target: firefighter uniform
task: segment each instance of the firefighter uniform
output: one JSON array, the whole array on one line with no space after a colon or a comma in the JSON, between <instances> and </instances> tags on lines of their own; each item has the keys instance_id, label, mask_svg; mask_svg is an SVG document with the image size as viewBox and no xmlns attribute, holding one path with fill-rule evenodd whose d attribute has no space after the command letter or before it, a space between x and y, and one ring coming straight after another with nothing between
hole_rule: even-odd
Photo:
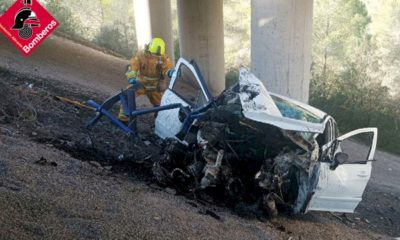
<instances>
[{"instance_id":1,"label":"firefighter uniform","mask_svg":"<svg viewBox=\"0 0 400 240\"><path fill-rule=\"evenodd\" d=\"M169 57L165 52L165 45L162 39L157 38L152 40L145 50L139 52L131 59L130 66L126 74L129 83L134 84L140 83L142 87L136 90L135 97L145 94L148 98L153 106L160 106L162 96L168 85L168 79L173 71L173 65ZM122 105L118 117L121 121L125 122L129 121L123 110Z\"/></svg>"}]
</instances>

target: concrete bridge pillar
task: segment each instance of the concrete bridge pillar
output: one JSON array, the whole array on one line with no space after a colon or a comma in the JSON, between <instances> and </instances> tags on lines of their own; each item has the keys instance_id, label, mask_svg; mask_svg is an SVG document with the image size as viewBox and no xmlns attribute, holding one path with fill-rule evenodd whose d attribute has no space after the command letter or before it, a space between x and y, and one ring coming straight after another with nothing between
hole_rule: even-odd
<instances>
[{"instance_id":1,"label":"concrete bridge pillar","mask_svg":"<svg viewBox=\"0 0 400 240\"><path fill-rule=\"evenodd\" d=\"M269 91L291 97L300 101L307 102L309 97L309 86L311 75L310 69L311 63L312 29L313 7L313 0L252 0L252 39L251 62L252 70L263 82Z\"/></svg>"},{"instance_id":2,"label":"concrete bridge pillar","mask_svg":"<svg viewBox=\"0 0 400 240\"><path fill-rule=\"evenodd\" d=\"M195 59L199 66L210 89L211 93L215 96L224 90L225 86L224 44L223 6L223 0L178 0L179 31L180 37L180 50L181 56L188 60Z\"/></svg>"},{"instance_id":3,"label":"concrete bridge pillar","mask_svg":"<svg viewBox=\"0 0 400 240\"><path fill-rule=\"evenodd\" d=\"M166 51L173 61L174 57L174 51L172 33L171 0L133 0L134 8L136 31L138 46L139 50L143 48L145 44L149 43L153 37L159 37L163 38L166 44Z\"/></svg>"}]
</instances>

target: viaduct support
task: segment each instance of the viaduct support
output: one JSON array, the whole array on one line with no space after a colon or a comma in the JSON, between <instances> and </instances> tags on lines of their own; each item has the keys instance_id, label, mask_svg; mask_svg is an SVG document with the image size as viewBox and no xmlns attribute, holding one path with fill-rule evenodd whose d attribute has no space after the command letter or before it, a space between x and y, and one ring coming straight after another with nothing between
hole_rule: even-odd
<instances>
[{"instance_id":1,"label":"viaduct support","mask_svg":"<svg viewBox=\"0 0 400 240\"><path fill-rule=\"evenodd\" d=\"M310 69L311 64L312 29L313 7L313 0L252 0L252 38L251 61L252 71L266 86L269 91L284 95L307 103L309 96L309 87L311 75Z\"/></svg>"},{"instance_id":2,"label":"viaduct support","mask_svg":"<svg viewBox=\"0 0 400 240\"><path fill-rule=\"evenodd\" d=\"M195 59L199 66L210 89L211 93L215 96L224 90L225 86L224 47L223 3L223 0L177 0L178 7L180 42L180 50L181 56L188 60Z\"/></svg>"}]
</instances>

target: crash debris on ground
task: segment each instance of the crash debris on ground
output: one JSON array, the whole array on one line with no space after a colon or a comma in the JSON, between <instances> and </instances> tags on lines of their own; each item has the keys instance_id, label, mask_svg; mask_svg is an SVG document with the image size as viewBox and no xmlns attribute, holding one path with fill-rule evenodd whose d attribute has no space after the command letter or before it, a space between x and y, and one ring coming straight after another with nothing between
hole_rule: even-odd
<instances>
[{"instance_id":1,"label":"crash debris on ground","mask_svg":"<svg viewBox=\"0 0 400 240\"><path fill-rule=\"evenodd\" d=\"M362 199L362 195L370 177L373 159L377 142L377 128L358 129L340 136L336 121L326 113L307 104L268 91L260 80L246 69L241 69L238 83L227 89L216 98L212 96L198 66L194 60L189 62L181 58L177 63L169 85L162 98L160 106L148 109L137 109L134 104L135 86L109 98L101 104L89 99L88 104L96 110L97 114L86 126L93 128L103 116L130 136L136 136L136 118L141 115L155 112L155 134L164 140L165 155L154 162L152 171L158 182L162 185L175 187L179 192L187 194L194 198L228 205L241 212L252 213L252 215L275 217L279 212L298 213L305 213L309 211L353 212ZM363 156L353 155L351 144L358 139L363 139L370 147ZM122 104L125 116L132 121L127 126L113 115L111 109L118 103Z\"/></svg>"},{"instance_id":2,"label":"crash debris on ground","mask_svg":"<svg viewBox=\"0 0 400 240\"><path fill-rule=\"evenodd\" d=\"M168 140L164 149L166 154L159 162L154 163L153 173L159 183L165 186L173 186L183 193L190 193L196 198L209 201L223 202L240 212L245 212L244 208L259 216L275 217L281 211L288 213L298 213L304 210L304 204L307 199L307 190L311 181L314 166L318 158L318 145L315 140L308 140L301 132L286 131L271 125L263 124L244 117L239 95L240 91L240 84L227 90L216 99L215 104L208 112L206 116L194 126L186 137L187 145L173 139Z\"/></svg>"},{"instance_id":3,"label":"crash debris on ground","mask_svg":"<svg viewBox=\"0 0 400 240\"><path fill-rule=\"evenodd\" d=\"M173 193L182 194L200 204L228 206L240 215L262 218L275 216L279 213L302 213L311 210L338 211L345 206L347 212L353 211L360 201L369 177L358 178L360 172L369 174L376 144L376 129L367 129L339 137L336 123L332 117L310 106L268 92L249 72L242 70L240 83L226 90L216 99L210 98L206 92L207 86L198 87L191 104L186 103L172 81L164 96L162 106L180 101L184 107L160 111L155 120L152 114L135 117L138 126L136 137L128 136L102 119L92 132L85 129L85 123L93 113L92 108L80 108L81 103L90 98L105 99L90 92L82 92L72 87L54 86L48 81L41 81L17 76L8 82L0 83L5 94L0 96L3 103L0 107L0 123L12 126L36 142L59 149L83 161L87 161L97 168L101 166L108 169L114 174L122 173L150 184L156 181L161 185L174 189ZM339 151L350 153L341 142L349 137L364 132L373 133L373 141L369 152L363 160L351 163L356 165L345 165L346 159L337 158ZM175 81L193 78L201 85L205 81L198 81L199 72L191 76L181 70L178 64ZM52 162L42 158L36 163L51 170ZM184 124L188 116L201 116L188 124ZM356 194L351 203L342 201L355 192ZM336 203L328 206L323 200L329 198ZM114 114L119 110L117 106L108 110ZM351 180L343 181L339 178L344 174ZM189 63L179 61L193 70ZM342 190L341 195L334 192L338 189ZM169 124L169 129L162 125ZM53 96L67 97L61 99Z\"/></svg>"}]
</instances>

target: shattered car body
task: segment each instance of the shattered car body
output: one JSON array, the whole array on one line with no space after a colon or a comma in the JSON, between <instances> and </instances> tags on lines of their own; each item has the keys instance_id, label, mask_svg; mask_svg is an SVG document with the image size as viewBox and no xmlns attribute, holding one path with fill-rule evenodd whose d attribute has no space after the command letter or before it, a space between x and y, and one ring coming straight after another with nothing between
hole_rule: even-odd
<instances>
[{"instance_id":1,"label":"shattered car body","mask_svg":"<svg viewBox=\"0 0 400 240\"><path fill-rule=\"evenodd\" d=\"M173 187L178 191L197 199L215 202L222 202L238 211L273 216L282 211L293 213L305 213L312 210L319 211L353 212L360 201L371 174L372 163L377 143L377 128L359 129L340 136L336 122L332 117L318 109L303 103L268 91L259 79L245 69L241 69L239 83L227 89L214 99L211 95L196 63L180 59L177 64L169 85L162 98L161 106L148 109L136 109L135 93L137 85L109 98L101 105L92 100L87 101L89 105L96 109L97 114L86 126L92 127L104 116L129 135L135 136L135 130L119 121L111 112L113 106L120 102L132 124L137 116L157 112L155 123L155 132L164 142L163 157L153 163L153 175L159 184ZM369 149L361 148L357 144L361 140Z\"/></svg>"},{"instance_id":2,"label":"shattered car body","mask_svg":"<svg viewBox=\"0 0 400 240\"><path fill-rule=\"evenodd\" d=\"M271 216L276 215L278 210L286 210L296 213L304 213L311 210L322 211L353 212L360 201L371 174L371 167L377 143L377 128L359 129L339 137L339 132L335 120L325 113L311 106L277 94L270 93L256 77L245 69L241 69L239 83L225 90L220 96L213 100L197 66L181 58L177 64L176 69L169 86L162 99L161 107L179 103L182 107L159 112L155 124L155 132L161 138L170 140L166 148L167 155L162 161L154 163L153 172L160 184L172 185L183 192L189 192L200 198L211 195L215 199L222 199L234 208L243 203L261 210ZM368 142L369 152L361 153L354 150L354 140ZM197 111L203 109L199 117L190 122L190 126L185 126L189 114Z\"/></svg>"}]
</instances>

